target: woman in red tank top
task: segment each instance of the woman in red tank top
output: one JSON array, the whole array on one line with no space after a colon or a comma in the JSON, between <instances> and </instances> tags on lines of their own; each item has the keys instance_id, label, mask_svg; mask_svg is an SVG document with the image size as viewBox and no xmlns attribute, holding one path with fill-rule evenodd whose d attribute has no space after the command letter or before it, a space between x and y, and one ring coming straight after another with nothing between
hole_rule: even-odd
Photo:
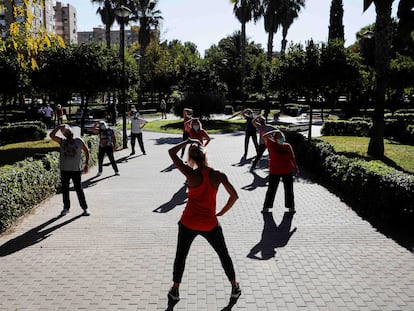
<instances>
[{"instance_id":1,"label":"woman in red tank top","mask_svg":"<svg viewBox=\"0 0 414 311\"><path fill-rule=\"evenodd\" d=\"M200 118L192 118L185 123L188 129L189 138L196 139L198 140L203 147L207 146L207 145L210 141L211 140L208 134L202 127L202 125L199 119Z\"/></svg>"},{"instance_id":2,"label":"woman in red tank top","mask_svg":"<svg viewBox=\"0 0 414 311\"><path fill-rule=\"evenodd\" d=\"M176 145L169 150L169 154L174 164L187 178L188 192L188 198L186 206L179 222L179 227L176 256L174 262L173 281L173 285L168 294L168 306L173 307L179 300L179 288L184 271L186 258L190 249L193 240L199 235L203 236L216 251L226 274L232 286L232 290L230 299L230 303L235 304L241 293L240 287L236 281L234 267L226 245L221 227L216 216L222 216L232 207L238 198L238 194L232 185L228 180L225 174L208 167L205 152L199 141L195 139L189 139ZM220 184L222 184L229 195L227 202L217 214L216 209L216 196ZM185 148L187 144L191 144L188 153L188 166L179 158L177 154L180 150Z\"/></svg>"}]
</instances>

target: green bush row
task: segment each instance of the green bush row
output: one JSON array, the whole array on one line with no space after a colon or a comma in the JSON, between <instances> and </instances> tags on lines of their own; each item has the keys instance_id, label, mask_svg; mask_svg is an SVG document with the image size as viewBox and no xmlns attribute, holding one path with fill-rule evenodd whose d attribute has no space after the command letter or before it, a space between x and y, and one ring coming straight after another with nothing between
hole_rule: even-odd
<instances>
[{"instance_id":1,"label":"green bush row","mask_svg":"<svg viewBox=\"0 0 414 311\"><path fill-rule=\"evenodd\" d=\"M310 172L320 183L325 185L333 191L362 215L378 224L397 223L411 227L414 221L414 176L394 169L378 161L370 161L359 158L351 158L337 154L332 146L325 142L318 140L309 141L300 134L291 132L286 132L287 138L294 148L299 166Z\"/></svg>"},{"instance_id":2,"label":"green bush row","mask_svg":"<svg viewBox=\"0 0 414 311\"><path fill-rule=\"evenodd\" d=\"M40 140L45 138L47 134L47 130L45 124L39 121L24 121L26 122L21 122L9 124L5 126L0 126L0 145L3 145L27 141L33 141Z\"/></svg>"},{"instance_id":3,"label":"green bush row","mask_svg":"<svg viewBox=\"0 0 414 311\"><path fill-rule=\"evenodd\" d=\"M362 118L353 118L349 120L329 121L325 121L321 130L321 134L327 136L369 136L370 130L372 126L372 121ZM403 115L385 118L384 136L391 139L407 144L414 145L414 137L412 128L414 123L410 116Z\"/></svg>"},{"instance_id":4,"label":"green bush row","mask_svg":"<svg viewBox=\"0 0 414 311\"><path fill-rule=\"evenodd\" d=\"M0 170L0 232L2 232L12 225L15 221L44 200L59 191L61 187L60 178L60 171L58 166L59 160L59 152L52 152L35 158L30 157L13 165ZM87 145L90 152L90 168L98 162L97 157L99 140L96 135L84 137L85 144ZM122 140L121 131L116 131L118 147L122 146Z\"/></svg>"}]
</instances>

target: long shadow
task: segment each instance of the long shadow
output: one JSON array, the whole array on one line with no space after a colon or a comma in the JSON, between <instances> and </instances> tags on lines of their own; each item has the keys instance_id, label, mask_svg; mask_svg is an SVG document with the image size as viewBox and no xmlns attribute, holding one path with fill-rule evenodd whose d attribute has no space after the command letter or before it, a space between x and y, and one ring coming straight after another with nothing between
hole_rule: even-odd
<instances>
[{"instance_id":1,"label":"long shadow","mask_svg":"<svg viewBox=\"0 0 414 311\"><path fill-rule=\"evenodd\" d=\"M171 165L164 169L159 172L169 172L176 168L174 164L171 164Z\"/></svg>"},{"instance_id":2,"label":"long shadow","mask_svg":"<svg viewBox=\"0 0 414 311\"><path fill-rule=\"evenodd\" d=\"M179 143L183 140L182 139L181 137L161 137L163 138L159 138L155 139L156 144L158 145L169 144L174 145Z\"/></svg>"},{"instance_id":3,"label":"long shadow","mask_svg":"<svg viewBox=\"0 0 414 311\"><path fill-rule=\"evenodd\" d=\"M98 179L98 176L94 176L88 179L83 181L82 183L82 187L85 188L91 187L98 183L99 182L104 180L107 179L114 177L116 175L109 175L111 176L103 177ZM74 187L73 187L69 190L74 190Z\"/></svg>"},{"instance_id":4,"label":"long shadow","mask_svg":"<svg viewBox=\"0 0 414 311\"><path fill-rule=\"evenodd\" d=\"M241 187L241 189L245 190L252 191L259 187L267 187L268 175L266 177L262 177L255 172L253 171L249 172L253 175L253 181L248 185Z\"/></svg>"},{"instance_id":5,"label":"long shadow","mask_svg":"<svg viewBox=\"0 0 414 311\"><path fill-rule=\"evenodd\" d=\"M262 237L260 241L252 248L247 256L248 258L260 260L267 260L276 256L276 248L285 247L291 237L298 228L291 229L292 222L293 218L293 213L285 212L282 220L278 227L275 222L271 213L263 213L264 227L262 233ZM261 256L257 255L261 252Z\"/></svg>"},{"instance_id":6,"label":"long shadow","mask_svg":"<svg viewBox=\"0 0 414 311\"><path fill-rule=\"evenodd\" d=\"M243 157L245 156L242 156L238 163L235 163L231 165L237 167L243 166L252 162L254 158L254 157L249 158Z\"/></svg>"},{"instance_id":7,"label":"long shadow","mask_svg":"<svg viewBox=\"0 0 414 311\"><path fill-rule=\"evenodd\" d=\"M175 193L169 201L163 204L154 210L153 211L153 212L158 213L166 213L175 208L176 206L185 204L187 198L187 194L186 189L187 191L187 185L184 183L182 187Z\"/></svg>"},{"instance_id":8,"label":"long shadow","mask_svg":"<svg viewBox=\"0 0 414 311\"><path fill-rule=\"evenodd\" d=\"M34 228L21 235L10 240L0 246L0 257L4 257L36 244L44 240L49 237L52 232L82 217L82 213L61 223L49 228L42 230L54 222L61 218L61 216L57 216Z\"/></svg>"}]
</instances>

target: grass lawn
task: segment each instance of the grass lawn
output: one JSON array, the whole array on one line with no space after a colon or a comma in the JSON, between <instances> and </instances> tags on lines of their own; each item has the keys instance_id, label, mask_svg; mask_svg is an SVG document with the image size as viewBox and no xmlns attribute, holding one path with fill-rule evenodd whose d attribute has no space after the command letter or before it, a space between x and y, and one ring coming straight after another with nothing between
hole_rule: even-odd
<instances>
[{"instance_id":1,"label":"grass lawn","mask_svg":"<svg viewBox=\"0 0 414 311\"><path fill-rule=\"evenodd\" d=\"M394 162L394 167L398 167L407 172L414 173L414 146L404 145L397 142L385 139L384 142L385 156L392 162ZM354 154L358 156L369 158L367 154L369 139L368 137L360 137L338 136L323 136L321 139L331 144L338 153L350 154Z\"/></svg>"},{"instance_id":2,"label":"grass lawn","mask_svg":"<svg viewBox=\"0 0 414 311\"><path fill-rule=\"evenodd\" d=\"M0 166L10 165L16 162L24 160L28 157L32 157L36 154L44 154L50 152L59 150L59 145L55 142L49 139L43 139L45 140L22 142L21 143L9 144L4 146L0 146Z\"/></svg>"}]
</instances>

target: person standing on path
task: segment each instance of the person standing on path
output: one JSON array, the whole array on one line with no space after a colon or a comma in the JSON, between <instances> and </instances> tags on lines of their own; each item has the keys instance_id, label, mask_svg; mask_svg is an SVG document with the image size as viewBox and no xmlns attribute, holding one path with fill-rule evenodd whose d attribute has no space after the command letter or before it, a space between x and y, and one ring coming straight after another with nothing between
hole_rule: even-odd
<instances>
[{"instance_id":1,"label":"person standing on path","mask_svg":"<svg viewBox=\"0 0 414 311\"><path fill-rule=\"evenodd\" d=\"M131 146L132 150L131 155L135 155L135 141L137 140L139 144L141 151L143 155L146 155L145 149L144 147L142 129L148 122L148 121L140 117L140 116L136 108L132 108L131 111Z\"/></svg>"},{"instance_id":2,"label":"person standing on path","mask_svg":"<svg viewBox=\"0 0 414 311\"><path fill-rule=\"evenodd\" d=\"M174 305L180 300L179 295L179 289L184 271L186 259L192 243L196 236L200 235L204 237L214 249L218 255L227 277L230 282L232 287L231 296L235 303L241 294L241 290L236 280L233 263L228 251L224 238L221 226L216 218L225 214L234 204L238 198L237 192L225 174L208 166L205 150L196 139L189 139L176 145L169 150L169 154L174 164L187 179L188 189L188 200L178 225L179 226L176 255L174 263L173 276L173 284L168 294L168 303L171 308ZM216 209L216 196L221 183L230 196L223 208L217 214ZM191 144L189 148L187 165L176 155L180 150L185 148L187 144Z\"/></svg>"},{"instance_id":3,"label":"person standing on path","mask_svg":"<svg viewBox=\"0 0 414 311\"><path fill-rule=\"evenodd\" d=\"M167 113L166 115L167 106L166 102L164 98L162 98L161 101L160 105L160 109L162 114L162 119L167 119Z\"/></svg>"},{"instance_id":4,"label":"person standing on path","mask_svg":"<svg viewBox=\"0 0 414 311\"><path fill-rule=\"evenodd\" d=\"M270 169L268 188L265 197L262 213L270 212L270 210L273 206L276 193L280 179L282 179L284 186L285 207L288 208L289 212L294 213L295 211L293 185L293 176L299 174L299 169L296 162L294 153L291 145L285 141L285 137L281 131L277 130L273 130L264 134L263 138L270 155L269 168Z\"/></svg>"},{"instance_id":5,"label":"person standing on path","mask_svg":"<svg viewBox=\"0 0 414 311\"><path fill-rule=\"evenodd\" d=\"M189 137L189 129L187 125L187 122L191 119L193 114L193 110L190 108L184 108L183 111L183 141L186 141ZM183 148L181 152L181 158L184 156L185 148Z\"/></svg>"},{"instance_id":6,"label":"person standing on path","mask_svg":"<svg viewBox=\"0 0 414 311\"><path fill-rule=\"evenodd\" d=\"M259 144L257 150L257 154L255 158L252 163L250 170L253 171L261 158L263 154L266 149L266 145L265 144L262 136L267 132L269 132L273 130L277 130L276 128L266 123L266 120L264 116L260 115L256 117L252 120L252 121L253 126L259 131Z\"/></svg>"},{"instance_id":7,"label":"person standing on path","mask_svg":"<svg viewBox=\"0 0 414 311\"><path fill-rule=\"evenodd\" d=\"M256 128L254 127L252 122L254 118L253 111L249 108L245 109L242 113L243 116L246 120L245 136L244 147L244 151L243 158L246 158L248 153L248 147L250 138L252 138L253 143L255 147L256 152L256 154L258 150L258 146Z\"/></svg>"},{"instance_id":8,"label":"person standing on path","mask_svg":"<svg viewBox=\"0 0 414 311\"><path fill-rule=\"evenodd\" d=\"M83 215L88 216L90 215L81 182L81 177L82 171L87 174L89 162L89 151L84 142L81 138L74 138L72 129L68 126L62 124L57 127L49 134L51 139L60 145L60 152L59 165L61 173L62 193L64 206L60 216L63 216L69 213L70 207L69 187L70 179L72 179L74 187L76 191L80 206L83 210ZM82 170L82 152L84 152L85 158L85 163ZM55 134L60 130L64 137L63 139Z\"/></svg>"},{"instance_id":9,"label":"person standing on path","mask_svg":"<svg viewBox=\"0 0 414 311\"><path fill-rule=\"evenodd\" d=\"M107 155L114 171L117 176L119 175L119 171L116 162L114 158L114 153L116 150L117 142L115 134L113 130L109 128L106 122L102 121L98 121L92 128L92 132L97 135L99 135L98 163L98 171L97 176L100 176L102 174L103 166L103 161L105 154Z\"/></svg>"},{"instance_id":10,"label":"person standing on path","mask_svg":"<svg viewBox=\"0 0 414 311\"><path fill-rule=\"evenodd\" d=\"M57 121L57 125L63 124L63 121L64 111L61 105L59 104L56 106L55 113Z\"/></svg>"},{"instance_id":11,"label":"person standing on path","mask_svg":"<svg viewBox=\"0 0 414 311\"><path fill-rule=\"evenodd\" d=\"M200 118L192 118L186 122L186 127L187 125L188 129L189 138L196 139L198 140L203 147L207 146L211 139L207 132L202 128L202 125L199 119Z\"/></svg>"}]
</instances>

